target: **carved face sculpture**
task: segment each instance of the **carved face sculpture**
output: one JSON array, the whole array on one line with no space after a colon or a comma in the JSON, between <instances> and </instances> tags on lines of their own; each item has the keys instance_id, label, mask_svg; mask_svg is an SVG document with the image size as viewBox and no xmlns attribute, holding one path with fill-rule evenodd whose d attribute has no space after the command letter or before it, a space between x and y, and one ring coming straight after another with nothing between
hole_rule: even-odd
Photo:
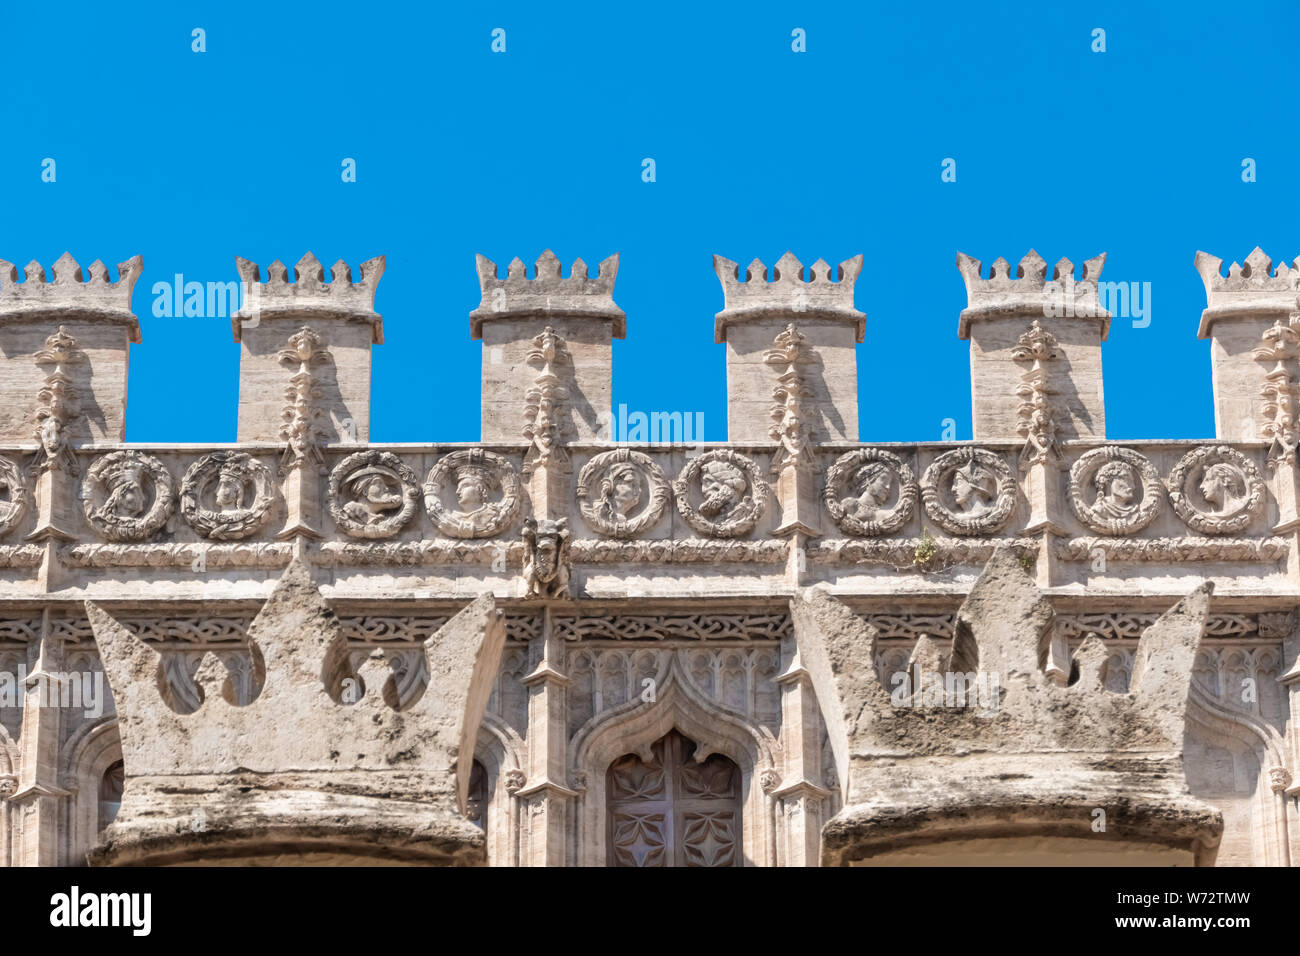
<instances>
[{"instance_id":1,"label":"carved face sculpture","mask_svg":"<svg viewBox=\"0 0 1300 956\"><path fill-rule=\"evenodd\" d=\"M740 502L747 485L746 477L740 468L725 461L712 461L703 466L701 477L701 486L705 499L700 506L699 511L704 517L713 519Z\"/></svg>"},{"instance_id":2,"label":"carved face sculpture","mask_svg":"<svg viewBox=\"0 0 1300 956\"><path fill-rule=\"evenodd\" d=\"M463 466L457 472L456 496L459 508L464 512L471 513L478 511L486 506L491 484L490 480L484 469L473 466Z\"/></svg>"},{"instance_id":3,"label":"carved face sculpture","mask_svg":"<svg viewBox=\"0 0 1300 956\"><path fill-rule=\"evenodd\" d=\"M1113 461L1100 468L1094 477L1094 483L1097 489L1097 495L1094 505L1095 510L1107 517L1116 518L1129 517L1138 510L1137 500L1139 484L1137 475L1133 467L1125 462Z\"/></svg>"},{"instance_id":4,"label":"carved face sculpture","mask_svg":"<svg viewBox=\"0 0 1300 956\"><path fill-rule=\"evenodd\" d=\"M53 457L59 453L62 440L62 430L59 420L52 415L45 418L40 424L38 431L39 439L47 456Z\"/></svg>"},{"instance_id":5,"label":"carved face sculpture","mask_svg":"<svg viewBox=\"0 0 1300 956\"><path fill-rule=\"evenodd\" d=\"M243 508L244 484L242 477L237 473L228 469L223 469L219 475L215 498L218 508L224 512Z\"/></svg>"},{"instance_id":6,"label":"carved face sculpture","mask_svg":"<svg viewBox=\"0 0 1300 956\"><path fill-rule=\"evenodd\" d=\"M401 493L391 490L383 472L378 469L371 468L364 470L350 481L355 499L344 507L345 512L354 519L370 524L383 520L385 513L401 506Z\"/></svg>"},{"instance_id":7,"label":"carved face sculpture","mask_svg":"<svg viewBox=\"0 0 1300 956\"><path fill-rule=\"evenodd\" d=\"M858 497L848 497L842 503L847 513L861 519L874 520L876 514L885 504L889 497L893 487L893 478L889 469L879 462L870 462L858 470L854 477L853 487L858 491Z\"/></svg>"},{"instance_id":8,"label":"carved face sculpture","mask_svg":"<svg viewBox=\"0 0 1300 956\"><path fill-rule=\"evenodd\" d=\"M602 505L606 517L610 520L626 516L641 501L641 477L637 469L629 463L621 463L611 467L601 482L600 493Z\"/></svg>"},{"instance_id":9,"label":"carved face sculpture","mask_svg":"<svg viewBox=\"0 0 1300 956\"><path fill-rule=\"evenodd\" d=\"M140 469L132 467L123 469L119 474L116 483L106 499L103 510L109 514L125 518L134 518L142 514L146 506L146 498Z\"/></svg>"},{"instance_id":10,"label":"carved face sculpture","mask_svg":"<svg viewBox=\"0 0 1300 956\"><path fill-rule=\"evenodd\" d=\"M1199 486L1200 492L1215 514L1230 514L1240 510L1246 491L1244 478L1233 466L1223 462L1219 462L1209 466L1205 471Z\"/></svg>"},{"instance_id":11,"label":"carved face sculpture","mask_svg":"<svg viewBox=\"0 0 1300 956\"><path fill-rule=\"evenodd\" d=\"M538 527L532 549L532 570L535 577L539 582L550 582L556 579L559 569L559 556L563 534L567 533L560 522L544 522Z\"/></svg>"},{"instance_id":12,"label":"carved face sculpture","mask_svg":"<svg viewBox=\"0 0 1300 956\"><path fill-rule=\"evenodd\" d=\"M963 514L970 516L982 515L990 510L996 493L996 478L990 471L975 462L971 462L954 472L952 490L955 502Z\"/></svg>"}]
</instances>

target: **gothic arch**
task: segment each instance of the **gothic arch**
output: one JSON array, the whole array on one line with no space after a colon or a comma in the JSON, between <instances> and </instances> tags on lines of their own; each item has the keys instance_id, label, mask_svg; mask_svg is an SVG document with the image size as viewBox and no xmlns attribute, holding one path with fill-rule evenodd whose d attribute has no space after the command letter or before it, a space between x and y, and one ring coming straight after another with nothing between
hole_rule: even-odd
<instances>
[{"instance_id":1,"label":"gothic arch","mask_svg":"<svg viewBox=\"0 0 1300 956\"><path fill-rule=\"evenodd\" d=\"M518 829L515 802L510 782L511 773L521 774L521 759L524 752L524 742L517 732L496 714L488 712L479 726L475 749L475 758L484 768L488 776L487 787L491 812L487 814L487 825L485 832L488 866L518 866Z\"/></svg>"},{"instance_id":2,"label":"gothic arch","mask_svg":"<svg viewBox=\"0 0 1300 956\"><path fill-rule=\"evenodd\" d=\"M699 761L716 752L736 762L741 772L743 851L746 865L775 865L772 853L770 799L758 785L760 771L776 768L775 741L765 731L740 715L715 705L694 689L682 673L678 655L674 655L653 702L634 701L592 718L571 741L571 766L579 783L577 864L587 866L605 866L606 856L606 771L613 761L629 752L648 756L653 743L675 729L697 743L695 758Z\"/></svg>"},{"instance_id":3,"label":"gothic arch","mask_svg":"<svg viewBox=\"0 0 1300 956\"><path fill-rule=\"evenodd\" d=\"M1189 693L1188 721L1206 732L1204 739L1207 743L1223 745L1226 741L1235 741L1258 758L1259 772L1253 796L1254 811L1261 824L1260 830L1265 839L1251 841L1263 854L1264 865L1290 865L1290 822L1288 818L1288 799L1282 795L1275 795L1270 786L1271 770L1289 770L1285 737L1275 728L1252 713L1222 706L1194 682Z\"/></svg>"},{"instance_id":4,"label":"gothic arch","mask_svg":"<svg viewBox=\"0 0 1300 956\"><path fill-rule=\"evenodd\" d=\"M98 838L100 782L106 770L113 764L123 759L116 716L81 727L64 748L64 756L60 769L66 787L71 793L67 806L68 824L63 865L81 866L86 864L86 855Z\"/></svg>"},{"instance_id":5,"label":"gothic arch","mask_svg":"<svg viewBox=\"0 0 1300 956\"><path fill-rule=\"evenodd\" d=\"M0 774L16 774L17 756L17 749L15 743L5 728L0 724Z\"/></svg>"}]
</instances>

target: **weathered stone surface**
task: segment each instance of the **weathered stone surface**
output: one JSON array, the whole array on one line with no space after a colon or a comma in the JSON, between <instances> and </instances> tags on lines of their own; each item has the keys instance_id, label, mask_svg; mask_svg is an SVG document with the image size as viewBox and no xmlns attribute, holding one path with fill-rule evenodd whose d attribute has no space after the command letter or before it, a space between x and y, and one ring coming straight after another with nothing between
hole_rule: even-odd
<instances>
[{"instance_id":1,"label":"weathered stone surface","mask_svg":"<svg viewBox=\"0 0 1300 956\"><path fill-rule=\"evenodd\" d=\"M1232 348L1253 375L1215 392L1251 408L1250 440L1106 442L1099 435L1101 314L1077 314L1097 296L1099 259L1074 283L1075 316L1042 314L1050 284L1041 259L972 273L962 330L982 356L972 395L1001 438L863 446L856 438L856 346L865 324L853 301L854 259L835 282L827 264L721 265L732 427L729 443L608 443L611 343L626 322L612 295L615 261L565 277L547 254L530 280L517 262L504 279L484 260L472 329L484 338L484 436L480 444L366 444L364 421L380 259L362 265L360 283L305 256L297 268L240 266L258 293L235 325L246 349L269 335L242 369L240 446L119 445L134 262L113 285L98 265L82 283L71 260L16 286L0 266L0 391L0 602L0 866L105 863L490 863L496 865L769 865L1054 862L1290 864L1299 758L1291 712L1299 697L1300 518L1290 388L1300 371L1300 330L1283 311L1291 269L1272 274L1259 253L1210 282L1207 328L1215 337L1256 323ZM996 705L935 706L925 674L996 674ZM676 814L709 809L707 828L678 819L658 843L637 814L670 798L653 780L669 781Z\"/></svg>"},{"instance_id":2,"label":"weathered stone surface","mask_svg":"<svg viewBox=\"0 0 1300 956\"><path fill-rule=\"evenodd\" d=\"M1224 825L1217 810L1191 796L1184 776L1182 752L1194 656L1205 630L1210 585L1204 585L1164 615L1141 639L1132 694L1100 692L1094 678L1066 688L1054 685L1042 671L1054 612L1019 561L1006 548L994 554L957 614L951 661L940 666L938 690L915 666L935 666L937 656L920 649L911 658L914 694L887 693L874 668L875 633L835 597L816 589L791 601L796 641L823 709L846 804L825 828L825 863L846 864L924 844L988 838L1090 838L1166 848L1173 858L1211 860ZM1089 647L1083 664L1095 665L1095 650Z\"/></svg>"},{"instance_id":3,"label":"weathered stone surface","mask_svg":"<svg viewBox=\"0 0 1300 956\"><path fill-rule=\"evenodd\" d=\"M357 671L351 670L337 616L325 605L305 563L291 563L247 632L250 647L265 669L261 690L252 702L236 705L230 679L214 656L206 655L196 674L203 700L195 713L178 714L158 691L161 656L93 602L86 602L97 646L116 699L126 775L121 812L91 856L96 863L161 862L262 854L297 844L303 853L341 853L383 859L451 863L484 862L482 832L463 819L474 739L486 705L504 641L504 625L490 595L479 597L424 643L428 685L417 700L397 711L392 675L378 651Z\"/></svg>"}]
</instances>

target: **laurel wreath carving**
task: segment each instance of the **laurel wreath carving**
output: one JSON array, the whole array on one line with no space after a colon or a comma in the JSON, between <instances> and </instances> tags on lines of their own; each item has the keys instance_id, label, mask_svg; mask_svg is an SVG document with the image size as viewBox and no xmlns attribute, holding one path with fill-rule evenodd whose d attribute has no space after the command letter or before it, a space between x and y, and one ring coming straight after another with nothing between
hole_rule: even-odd
<instances>
[{"instance_id":1,"label":"laurel wreath carving","mask_svg":"<svg viewBox=\"0 0 1300 956\"><path fill-rule=\"evenodd\" d=\"M256 533L265 523L270 513L274 490L272 475L268 467L245 453L234 451L223 451L205 455L187 469L181 484L180 509L183 517L201 536L215 540L238 540ZM241 481L253 484L254 500L249 506L228 512L204 508L201 502L208 489L224 471L234 472Z\"/></svg>"},{"instance_id":2,"label":"laurel wreath carving","mask_svg":"<svg viewBox=\"0 0 1300 956\"><path fill-rule=\"evenodd\" d=\"M833 521L845 533L858 536L873 537L895 533L907 523L915 512L919 490L911 469L896 455L882 449L865 448L849 452L837 459L827 471L824 492L824 502ZM849 479L863 466L872 462L878 462L886 466L893 474L899 489L898 500L882 517L874 520L862 519L848 513L841 501L847 496Z\"/></svg>"},{"instance_id":3,"label":"laurel wreath carving","mask_svg":"<svg viewBox=\"0 0 1300 956\"><path fill-rule=\"evenodd\" d=\"M83 509L88 523L104 539L117 542L145 540L164 526L171 514L176 500L175 484L170 474L158 458L138 451L125 450L109 453L97 459L91 466L82 482ZM126 466L138 469L153 491L153 503L142 516L132 517L117 514L108 507L108 498L119 485L109 486L109 480L115 478ZM147 491L142 483L142 492Z\"/></svg>"},{"instance_id":4,"label":"laurel wreath carving","mask_svg":"<svg viewBox=\"0 0 1300 956\"><path fill-rule=\"evenodd\" d=\"M626 448L620 448L594 455L579 472L576 491L581 513L588 526L598 533L618 539L630 539L652 529L661 519L665 512L671 491L668 480L657 464L648 455ZM632 464L645 479L649 494L649 501L638 515L630 519L617 514L612 519L600 513L597 500L590 500L594 491L599 496L599 484L604 478L609 468L620 463Z\"/></svg>"},{"instance_id":5,"label":"laurel wreath carving","mask_svg":"<svg viewBox=\"0 0 1300 956\"><path fill-rule=\"evenodd\" d=\"M742 536L750 532L764 512L770 490L754 461L746 456L729 449L716 449L689 460L673 483L673 490L678 511L690 527L702 536L714 538L732 538ZM699 483L704 466L717 461L726 462L740 469L746 475L749 491L724 519L714 521L702 515L691 504L689 498L692 487Z\"/></svg>"},{"instance_id":6,"label":"laurel wreath carving","mask_svg":"<svg viewBox=\"0 0 1300 956\"><path fill-rule=\"evenodd\" d=\"M0 537L8 534L21 522L27 511L28 501L25 476L21 468L13 461L6 457L0 457L0 486L6 487L9 492L9 501L0 501Z\"/></svg>"},{"instance_id":7,"label":"laurel wreath carving","mask_svg":"<svg viewBox=\"0 0 1300 956\"><path fill-rule=\"evenodd\" d=\"M430 518L443 534L458 539L488 538L500 533L511 525L518 513L520 501L520 485L518 476L510 461L502 455L481 449L467 449L446 454L435 465L427 477L423 487L424 505ZM454 487L458 470L468 464L492 469L499 483L503 496L500 501L484 504L481 512L486 518L480 526L471 515L448 508L443 501L444 490Z\"/></svg>"},{"instance_id":8,"label":"laurel wreath carving","mask_svg":"<svg viewBox=\"0 0 1300 956\"><path fill-rule=\"evenodd\" d=\"M927 514L939 526L950 533L962 535L983 535L998 531L1007 523L1015 507L1017 488L1015 477L1003 457L991 451L975 447L963 447L944 453L934 460L924 473L921 482L922 501ZM959 514L951 510L943 501L939 488L951 489L953 475L958 469L973 462L991 471L997 481L993 508L981 515L973 516Z\"/></svg>"},{"instance_id":9,"label":"laurel wreath carving","mask_svg":"<svg viewBox=\"0 0 1300 956\"><path fill-rule=\"evenodd\" d=\"M1159 515L1163 505L1164 486L1155 467L1147 457L1131 449L1113 446L1108 446L1085 452L1070 468L1068 495L1071 506L1077 518L1092 531L1107 535L1132 535L1145 528ZM1127 518L1115 518L1104 515L1087 502L1085 495L1093 491L1092 482L1095 475L1103 466L1114 461L1124 462L1134 469L1141 481L1142 499L1134 515Z\"/></svg>"},{"instance_id":10,"label":"laurel wreath carving","mask_svg":"<svg viewBox=\"0 0 1300 956\"><path fill-rule=\"evenodd\" d=\"M1169 498L1175 512L1182 521L1195 531L1211 535L1236 533L1245 529L1263 509L1266 486L1256 465L1242 453L1226 445L1201 445L1183 456L1170 472L1168 483ZM1216 515L1203 511L1195 505L1187 490L1188 485L1208 468L1217 463L1226 464L1236 469L1242 478L1247 493L1242 507L1230 515Z\"/></svg>"},{"instance_id":11,"label":"laurel wreath carving","mask_svg":"<svg viewBox=\"0 0 1300 956\"><path fill-rule=\"evenodd\" d=\"M405 527L417 510L420 495L419 480L415 472L394 454L377 450L369 450L356 453L345 458L331 471L328 494L330 514L337 526L349 536L370 539L390 537ZM347 503L343 495L343 486L365 468L383 469L398 480L401 490L401 503L398 512L373 523L366 523L353 518L344 510Z\"/></svg>"}]
</instances>

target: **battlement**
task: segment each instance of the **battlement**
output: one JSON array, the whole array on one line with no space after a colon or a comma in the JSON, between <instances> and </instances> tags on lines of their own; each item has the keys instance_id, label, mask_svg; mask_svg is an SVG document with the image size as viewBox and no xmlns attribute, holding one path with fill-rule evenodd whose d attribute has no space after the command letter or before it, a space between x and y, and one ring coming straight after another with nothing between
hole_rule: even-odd
<instances>
[{"instance_id":1,"label":"battlement","mask_svg":"<svg viewBox=\"0 0 1300 956\"><path fill-rule=\"evenodd\" d=\"M1198 335L1201 339L1210 337L1212 324L1219 319L1268 314L1280 317L1300 310L1300 256L1290 267L1284 262L1279 263L1274 273L1272 260L1257 245L1243 263L1232 262L1226 276L1221 273L1223 259L1201 251L1196 252L1194 263L1206 289L1207 308L1203 311Z\"/></svg>"},{"instance_id":2,"label":"battlement","mask_svg":"<svg viewBox=\"0 0 1300 956\"><path fill-rule=\"evenodd\" d=\"M1011 276L1009 263L1002 256L993 262L988 278L982 277L982 262L959 252L957 256L957 265L967 288L968 305L959 317L959 339L969 339L971 320L985 317L1019 314L1095 318L1101 322L1101 341L1106 340L1111 316L1100 304L1097 285L1106 257L1105 253L1085 261L1080 278L1074 279L1074 262L1064 257L1055 265L1051 281L1046 278L1046 263L1032 248L1018 264L1015 277Z\"/></svg>"},{"instance_id":3,"label":"battlement","mask_svg":"<svg viewBox=\"0 0 1300 956\"><path fill-rule=\"evenodd\" d=\"M715 316L715 341L719 343L726 341L726 325L738 320L759 317L847 320L854 327L857 343L864 341L866 316L854 306L855 283L861 272L864 260L861 254L844 261L837 267L835 280L831 280L831 266L820 258L807 270L791 252L787 251L772 268L770 278L766 265L756 257L748 266L742 281L737 263L718 255L713 256L714 270L721 281L724 295L724 308Z\"/></svg>"},{"instance_id":4,"label":"battlement","mask_svg":"<svg viewBox=\"0 0 1300 956\"><path fill-rule=\"evenodd\" d=\"M601 262L595 277L581 258L575 260L568 277L561 277L561 261L548 249L536 261L533 278L527 278L525 264L517 256L509 263L506 279L499 278L497 264L480 254L475 257L482 296L481 304L470 314L472 339L482 339L482 322L492 318L511 319L563 316L608 319L612 324L612 337L622 339L626 334L626 314L613 301L613 291L619 265L619 256L616 252Z\"/></svg>"},{"instance_id":5,"label":"battlement","mask_svg":"<svg viewBox=\"0 0 1300 956\"><path fill-rule=\"evenodd\" d=\"M1286 312L1243 309L1213 326L1215 439L1109 442L1103 426L1101 257L1053 270L1031 251L1017 268L958 257L968 294L961 327L970 348L973 441L860 442L856 384L865 317L853 303L863 257L804 268L788 253L770 269L714 259L724 292L728 440L708 443L683 420L611 428L612 342L627 320L612 298L618 256L563 277L558 259L545 252L531 280L517 259L503 279L479 256L481 298L470 321L482 344L482 435L473 443L370 443L370 356L379 334L373 299L384 259L326 272L309 253L294 271L238 261L253 289L240 319L239 433L235 444L125 444L127 325L57 306L4 312L0 324L0 695L23 694L23 707L0 706L0 863L147 863L362 858L400 862L604 865L660 852L617 822L666 764L689 766L720 811L706 836L679 835L700 862L791 866L962 853L992 835L1010 856L1209 862L1221 833L1226 862L1286 863L1293 842L1282 818L1263 817L1298 795L1300 588L1300 325ZM68 672L108 680L109 708L95 715L40 700L44 676ZM1290 275L1253 257L1209 291L1212 308L1239 286L1265 285L1278 306ZM996 713L929 697L934 680L995 679ZM33 266L31 287L109 288L99 265L85 284L62 259L53 285ZM139 262L126 264L113 305L121 313ZM913 690L893 699L903 669L919 674ZM1092 829L1097 808L1112 815L1105 832ZM862 351L864 370L890 359Z\"/></svg>"},{"instance_id":6,"label":"battlement","mask_svg":"<svg viewBox=\"0 0 1300 956\"><path fill-rule=\"evenodd\" d=\"M241 341L242 324L254 316L275 318L279 316L361 318L373 324L373 344L383 343L382 317L374 311L374 298L385 269L385 256L378 256L361 264L361 281L354 283L351 268L341 258L330 270L330 281L326 281L324 267L309 250L294 267L294 281L290 283L286 266L277 259L267 268L267 281L262 283L259 265L237 256L235 263L246 293L243 307L231 318L235 342Z\"/></svg>"},{"instance_id":7,"label":"battlement","mask_svg":"<svg viewBox=\"0 0 1300 956\"><path fill-rule=\"evenodd\" d=\"M111 282L106 266L98 259L85 270L89 276L85 279L81 265L66 251L53 266L53 280L47 280L47 274L39 262L33 260L24 269L24 282L18 282L18 270L13 263L0 259L0 323L36 316L53 319L60 315L74 315L86 319L103 319L124 324L130 329L130 341L137 344L141 341L138 321L131 308L132 291L143 269L143 258L138 255L118 265L118 279Z\"/></svg>"}]
</instances>

